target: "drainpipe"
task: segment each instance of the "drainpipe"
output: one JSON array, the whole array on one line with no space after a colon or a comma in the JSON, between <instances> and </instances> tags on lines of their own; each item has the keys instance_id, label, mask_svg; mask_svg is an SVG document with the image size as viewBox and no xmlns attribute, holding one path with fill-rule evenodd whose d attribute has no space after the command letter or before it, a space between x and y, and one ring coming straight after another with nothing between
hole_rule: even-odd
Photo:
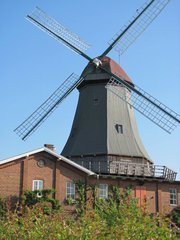
<instances>
[{"instance_id":1,"label":"drainpipe","mask_svg":"<svg viewBox=\"0 0 180 240\"><path fill-rule=\"evenodd\" d=\"M158 185L158 181L156 184L156 197L155 195L156 199L156 203L155 201L156 207L156 213L159 212L159 196L158 189L159 191Z\"/></svg>"}]
</instances>

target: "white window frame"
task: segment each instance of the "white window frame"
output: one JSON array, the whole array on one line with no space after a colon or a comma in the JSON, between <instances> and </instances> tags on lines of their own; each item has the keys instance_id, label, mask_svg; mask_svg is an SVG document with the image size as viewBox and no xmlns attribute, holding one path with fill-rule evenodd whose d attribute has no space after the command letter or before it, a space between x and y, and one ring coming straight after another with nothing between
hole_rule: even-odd
<instances>
[{"instance_id":1,"label":"white window frame","mask_svg":"<svg viewBox=\"0 0 180 240\"><path fill-rule=\"evenodd\" d=\"M32 191L37 191L35 190L40 191L44 189L44 181L42 180L36 179L38 180L33 180ZM42 193L40 192L38 192L37 195L37 197L42 197Z\"/></svg>"},{"instance_id":2,"label":"white window frame","mask_svg":"<svg viewBox=\"0 0 180 240\"><path fill-rule=\"evenodd\" d=\"M71 198L71 199L75 200L75 183L73 182L67 182L66 185L66 199Z\"/></svg>"},{"instance_id":3,"label":"white window frame","mask_svg":"<svg viewBox=\"0 0 180 240\"><path fill-rule=\"evenodd\" d=\"M170 197L170 205L177 205L177 189L175 188L171 188L169 189Z\"/></svg>"},{"instance_id":4,"label":"white window frame","mask_svg":"<svg viewBox=\"0 0 180 240\"><path fill-rule=\"evenodd\" d=\"M108 199L108 184L99 184L99 197L100 199L104 199L104 200Z\"/></svg>"}]
</instances>

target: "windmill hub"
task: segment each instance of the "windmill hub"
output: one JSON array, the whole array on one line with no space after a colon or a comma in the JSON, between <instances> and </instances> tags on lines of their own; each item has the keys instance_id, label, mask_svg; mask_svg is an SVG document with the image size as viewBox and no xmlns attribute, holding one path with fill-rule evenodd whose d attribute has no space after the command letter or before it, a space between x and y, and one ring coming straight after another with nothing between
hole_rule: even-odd
<instances>
[{"instance_id":1,"label":"windmill hub","mask_svg":"<svg viewBox=\"0 0 180 240\"><path fill-rule=\"evenodd\" d=\"M93 61L93 62L96 66L97 68L101 65L102 65L101 59L100 61L98 58L94 58Z\"/></svg>"}]
</instances>

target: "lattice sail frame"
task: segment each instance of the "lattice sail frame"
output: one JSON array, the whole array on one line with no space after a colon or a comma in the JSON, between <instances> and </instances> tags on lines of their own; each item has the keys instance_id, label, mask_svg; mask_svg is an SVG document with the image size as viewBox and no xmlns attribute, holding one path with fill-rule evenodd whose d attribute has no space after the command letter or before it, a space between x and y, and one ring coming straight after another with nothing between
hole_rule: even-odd
<instances>
[{"instance_id":1,"label":"lattice sail frame","mask_svg":"<svg viewBox=\"0 0 180 240\"><path fill-rule=\"evenodd\" d=\"M79 78L79 76L73 73L53 92L53 94L39 107L21 124L14 130L22 139L22 140L26 140L45 120L49 117L63 100L83 81L83 78Z\"/></svg>"},{"instance_id":2,"label":"lattice sail frame","mask_svg":"<svg viewBox=\"0 0 180 240\"><path fill-rule=\"evenodd\" d=\"M180 115L179 115L169 108L160 102L149 94L139 87L134 85L134 89L135 91L132 90L132 86L128 83L124 84L122 80L122 82L117 78L113 77L112 76L106 86L107 89L127 103L142 114L147 118L166 131L166 132L171 133L177 126L180 122ZM126 87L126 91L123 91L121 88L125 89Z\"/></svg>"},{"instance_id":3,"label":"lattice sail frame","mask_svg":"<svg viewBox=\"0 0 180 240\"><path fill-rule=\"evenodd\" d=\"M121 55L125 52L130 45L140 36L151 23L160 13L170 1L171 0L148 0L142 7L137 10L136 9L136 14L130 19L128 23L121 28L118 33L115 34L109 42L109 45L111 45L113 41L125 31L125 32L115 45L113 46L116 51ZM141 16L134 22L134 21L141 12L143 12ZM144 12L142 11L145 10ZM133 23L132 25L130 24ZM131 25L130 27L128 26Z\"/></svg>"},{"instance_id":4,"label":"lattice sail frame","mask_svg":"<svg viewBox=\"0 0 180 240\"><path fill-rule=\"evenodd\" d=\"M76 52L78 52L74 49L77 49L81 51L85 51L86 50L91 46L88 44L76 34L72 32L66 28L61 24L51 17L49 16L43 11L38 7L36 7L34 11L31 13L32 14L27 16L27 19L44 31L57 40L62 42L63 44Z\"/></svg>"}]
</instances>

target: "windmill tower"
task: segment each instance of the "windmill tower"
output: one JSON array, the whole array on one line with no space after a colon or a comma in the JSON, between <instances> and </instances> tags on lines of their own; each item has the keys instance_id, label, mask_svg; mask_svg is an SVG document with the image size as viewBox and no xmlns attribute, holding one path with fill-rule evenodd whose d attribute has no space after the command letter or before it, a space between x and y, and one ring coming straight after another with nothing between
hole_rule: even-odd
<instances>
[{"instance_id":1,"label":"windmill tower","mask_svg":"<svg viewBox=\"0 0 180 240\"><path fill-rule=\"evenodd\" d=\"M55 92L20 125L14 131L25 141L50 115L69 94L77 87L80 93L78 105L70 135L68 140L62 152L62 154L68 157L74 161L88 168L101 173L121 173L121 166L127 164L133 168L138 165L145 164L147 174L151 174L148 169L152 167L152 162L142 144L139 136L133 111L134 108L150 120L170 134L180 122L180 116L139 87L133 83L124 71L111 59L107 57L108 53L113 49L117 50L122 55L127 49L144 31L149 25L159 14L169 2L171 0L148 0L136 13L130 21L112 39L107 49L100 55L96 58L92 58L84 53L89 46L75 34L70 31L40 9L36 8L27 18L31 22L57 40L89 61L87 66L79 77L73 73L63 82ZM129 172L123 170L124 174Z\"/></svg>"},{"instance_id":2,"label":"windmill tower","mask_svg":"<svg viewBox=\"0 0 180 240\"><path fill-rule=\"evenodd\" d=\"M79 93L79 100L71 131L67 142L61 154L81 165L82 165L96 172L109 173L110 167L118 163L136 163L141 164L152 163L143 145L139 136L134 115L133 108L128 104L110 91L108 91L105 87L111 76L110 76L102 70L98 70L95 66L93 71L85 77L84 81L78 86ZM130 79L120 66L107 56L102 59L102 66L113 73L124 79L130 84L133 85ZM131 93L123 86L115 86L124 95ZM89 66L87 66L82 74L84 75Z\"/></svg>"}]
</instances>

